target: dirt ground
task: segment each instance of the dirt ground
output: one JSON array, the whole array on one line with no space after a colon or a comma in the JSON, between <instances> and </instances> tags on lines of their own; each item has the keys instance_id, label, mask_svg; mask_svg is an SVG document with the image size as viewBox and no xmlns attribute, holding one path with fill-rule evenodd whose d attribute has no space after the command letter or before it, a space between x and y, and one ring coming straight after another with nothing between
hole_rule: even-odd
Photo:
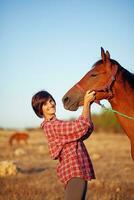
<instances>
[{"instance_id":1,"label":"dirt ground","mask_svg":"<svg viewBox=\"0 0 134 200\"><path fill-rule=\"evenodd\" d=\"M0 161L8 160L10 161L14 161L19 173L13 176L0 177L0 200L62 200L64 196L64 189L62 185L57 178L56 173L56 166L58 161L54 161L50 159L48 151L46 138L44 136L42 131L29 131L30 138L27 145L22 142L20 144L15 143L11 148L8 142L9 138L13 131L0 131ZM126 135L121 134L107 133L93 133L87 141L85 142L93 163L96 174L96 179L88 183L87 200L134 200L134 163L130 155L130 148L129 141ZM19 154L15 153L17 149L21 150Z\"/></svg>"}]
</instances>

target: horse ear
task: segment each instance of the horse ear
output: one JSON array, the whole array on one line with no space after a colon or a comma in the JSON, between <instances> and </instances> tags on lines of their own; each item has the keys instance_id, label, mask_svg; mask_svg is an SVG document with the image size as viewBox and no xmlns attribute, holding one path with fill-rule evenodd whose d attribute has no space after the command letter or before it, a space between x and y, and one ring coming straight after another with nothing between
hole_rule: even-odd
<instances>
[{"instance_id":1,"label":"horse ear","mask_svg":"<svg viewBox=\"0 0 134 200\"><path fill-rule=\"evenodd\" d=\"M111 71L112 64L110 60L110 54L107 50L106 52L106 59L107 69L109 70L110 69Z\"/></svg>"},{"instance_id":2,"label":"horse ear","mask_svg":"<svg viewBox=\"0 0 134 200\"><path fill-rule=\"evenodd\" d=\"M104 63L105 63L106 59L106 55L103 48L101 46L101 56Z\"/></svg>"},{"instance_id":3,"label":"horse ear","mask_svg":"<svg viewBox=\"0 0 134 200\"><path fill-rule=\"evenodd\" d=\"M110 60L110 54L107 50L106 53L106 60Z\"/></svg>"}]
</instances>

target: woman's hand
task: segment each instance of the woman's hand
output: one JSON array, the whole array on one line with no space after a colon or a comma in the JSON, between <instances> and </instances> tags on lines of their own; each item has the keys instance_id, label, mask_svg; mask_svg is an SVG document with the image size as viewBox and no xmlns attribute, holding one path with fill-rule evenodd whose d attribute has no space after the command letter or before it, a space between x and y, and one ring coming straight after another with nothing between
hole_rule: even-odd
<instances>
[{"instance_id":1,"label":"woman's hand","mask_svg":"<svg viewBox=\"0 0 134 200\"><path fill-rule=\"evenodd\" d=\"M91 103L95 100L95 91L92 91L92 92L89 90L88 90L85 95L84 98L84 103L83 107L82 116L86 118L91 121L91 116L90 107Z\"/></svg>"},{"instance_id":2,"label":"woman's hand","mask_svg":"<svg viewBox=\"0 0 134 200\"><path fill-rule=\"evenodd\" d=\"M95 93L96 95L95 91L92 91L92 92L89 90L88 90L85 95L84 98L84 104L91 104L95 99Z\"/></svg>"}]
</instances>

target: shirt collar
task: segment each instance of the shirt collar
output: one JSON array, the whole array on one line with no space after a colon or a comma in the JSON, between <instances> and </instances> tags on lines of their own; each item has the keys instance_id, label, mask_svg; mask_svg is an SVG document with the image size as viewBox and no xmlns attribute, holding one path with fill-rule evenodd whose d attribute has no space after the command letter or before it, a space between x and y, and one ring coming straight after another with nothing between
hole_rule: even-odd
<instances>
[{"instance_id":1,"label":"shirt collar","mask_svg":"<svg viewBox=\"0 0 134 200\"><path fill-rule=\"evenodd\" d=\"M55 115L52 119L48 120L46 120L44 119L40 126L41 126L42 129L46 123L52 122L56 120L56 116Z\"/></svg>"}]
</instances>

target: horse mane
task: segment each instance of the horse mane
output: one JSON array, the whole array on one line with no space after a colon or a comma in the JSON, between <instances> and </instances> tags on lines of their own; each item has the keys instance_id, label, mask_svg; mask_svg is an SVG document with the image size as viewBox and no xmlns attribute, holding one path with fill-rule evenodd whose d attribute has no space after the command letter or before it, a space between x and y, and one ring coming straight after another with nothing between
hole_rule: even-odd
<instances>
[{"instance_id":1,"label":"horse mane","mask_svg":"<svg viewBox=\"0 0 134 200\"><path fill-rule=\"evenodd\" d=\"M134 89L134 74L130 72L121 66L116 60L110 59L113 64L115 64L119 66L119 71L122 71L122 77L125 85L126 80L127 81L132 89ZM97 61L92 67L92 68L96 66L97 65L99 65L103 63L103 61L101 60Z\"/></svg>"}]
</instances>

